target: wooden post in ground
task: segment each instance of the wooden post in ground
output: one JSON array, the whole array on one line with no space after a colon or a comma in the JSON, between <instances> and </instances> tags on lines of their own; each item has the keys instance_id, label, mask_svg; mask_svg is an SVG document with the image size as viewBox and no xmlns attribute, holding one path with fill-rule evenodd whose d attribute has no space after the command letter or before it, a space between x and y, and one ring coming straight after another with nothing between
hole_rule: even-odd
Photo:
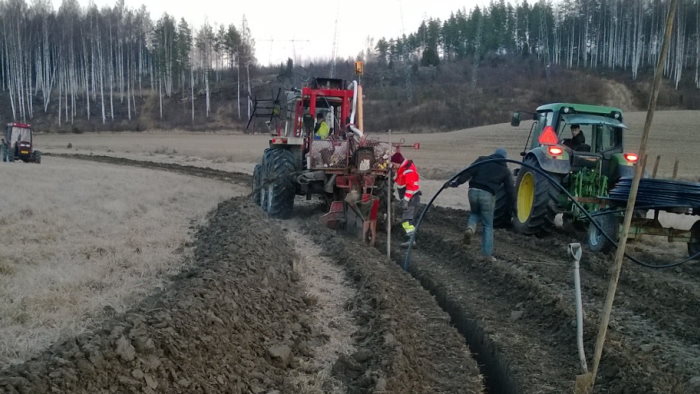
<instances>
[{"instance_id":1,"label":"wooden post in ground","mask_svg":"<svg viewBox=\"0 0 700 394\"><path fill-rule=\"evenodd\" d=\"M601 317L598 334L596 339L593 363L593 367L590 373L577 376L575 389L577 393L592 393L603 350L617 287L622 268L628 235L635 206L638 188L642 174L642 166L637 164L630 189L623 223L623 227L616 252L614 265ZM659 88L670 41L677 4L677 0L671 0L667 16L663 41L661 51L657 63L643 132L638 153L641 158L647 154L647 146L652 122L657 101Z\"/></svg>"},{"instance_id":2,"label":"wooden post in ground","mask_svg":"<svg viewBox=\"0 0 700 394\"><path fill-rule=\"evenodd\" d=\"M661 155L657 155L654 166L652 176L652 178L656 178L659 165L661 157Z\"/></svg>"},{"instance_id":3,"label":"wooden post in ground","mask_svg":"<svg viewBox=\"0 0 700 394\"><path fill-rule=\"evenodd\" d=\"M676 179L677 177L679 165L679 160L680 159L676 158L674 164L673 170L672 179Z\"/></svg>"}]
</instances>

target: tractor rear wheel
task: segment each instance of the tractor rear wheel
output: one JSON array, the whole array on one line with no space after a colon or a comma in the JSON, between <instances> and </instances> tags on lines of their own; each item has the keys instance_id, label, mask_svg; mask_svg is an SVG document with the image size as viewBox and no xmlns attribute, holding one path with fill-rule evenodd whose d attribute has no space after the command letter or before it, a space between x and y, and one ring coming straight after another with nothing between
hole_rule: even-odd
<instances>
[{"instance_id":1,"label":"tractor rear wheel","mask_svg":"<svg viewBox=\"0 0 700 394\"><path fill-rule=\"evenodd\" d=\"M512 225L513 203L510 197L506 192L504 187L500 186L495 195L495 204L493 225L497 228L508 228Z\"/></svg>"},{"instance_id":2,"label":"tractor rear wheel","mask_svg":"<svg viewBox=\"0 0 700 394\"><path fill-rule=\"evenodd\" d=\"M605 253L610 252L615 246L612 242L608 240L602 232L590 221L586 239L588 245L591 251L598 253L600 252ZM619 225L618 216L611 213L598 215L594 217L595 222L598 223L605 233L616 242L618 241ZM605 212L604 210L599 213Z\"/></svg>"},{"instance_id":3,"label":"tractor rear wheel","mask_svg":"<svg viewBox=\"0 0 700 394\"><path fill-rule=\"evenodd\" d=\"M33 162L39 164L41 163L41 152L37 151L32 151L30 158L30 162Z\"/></svg>"},{"instance_id":4,"label":"tractor rear wheel","mask_svg":"<svg viewBox=\"0 0 700 394\"><path fill-rule=\"evenodd\" d=\"M293 153L289 150L281 148L266 150L263 160L261 194L260 199L263 210L273 217L286 217L291 214L293 207L296 187L293 175L297 169L297 165Z\"/></svg>"},{"instance_id":5,"label":"tractor rear wheel","mask_svg":"<svg viewBox=\"0 0 700 394\"><path fill-rule=\"evenodd\" d=\"M560 195L560 190L543 175L527 167L521 167L515 184L516 198L516 211L513 220L513 226L516 232L535 235L542 235L550 233L554 227L554 220L558 210L558 202ZM541 170L541 167L535 158L526 158L524 163ZM548 174L555 182L560 183L560 177L555 174Z\"/></svg>"},{"instance_id":6,"label":"tractor rear wheel","mask_svg":"<svg viewBox=\"0 0 700 394\"><path fill-rule=\"evenodd\" d=\"M696 221L690 229L691 233L691 240L688 244L688 252L689 256L693 256L700 253L700 221ZM700 261L700 255L694 258Z\"/></svg>"},{"instance_id":7,"label":"tractor rear wheel","mask_svg":"<svg viewBox=\"0 0 700 394\"><path fill-rule=\"evenodd\" d=\"M261 194L262 180L262 164L256 164L254 168L252 180L251 191L251 197L252 201L258 205L262 204L261 203L260 198Z\"/></svg>"}]
</instances>

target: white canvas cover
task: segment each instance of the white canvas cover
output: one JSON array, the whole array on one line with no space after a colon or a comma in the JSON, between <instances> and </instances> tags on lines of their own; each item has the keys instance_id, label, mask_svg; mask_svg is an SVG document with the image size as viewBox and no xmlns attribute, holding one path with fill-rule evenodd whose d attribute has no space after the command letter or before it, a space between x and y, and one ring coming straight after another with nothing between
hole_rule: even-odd
<instances>
[{"instance_id":1,"label":"white canvas cover","mask_svg":"<svg viewBox=\"0 0 700 394\"><path fill-rule=\"evenodd\" d=\"M16 127L12 127L12 128L9 134L9 142L11 147L14 147L18 141L22 141L31 142L31 130L26 128Z\"/></svg>"}]
</instances>

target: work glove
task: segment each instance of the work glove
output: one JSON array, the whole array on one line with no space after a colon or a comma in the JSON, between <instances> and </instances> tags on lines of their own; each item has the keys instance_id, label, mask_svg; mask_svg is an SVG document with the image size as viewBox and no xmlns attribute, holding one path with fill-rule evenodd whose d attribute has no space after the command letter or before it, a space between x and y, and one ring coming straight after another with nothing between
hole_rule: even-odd
<instances>
[{"instance_id":1,"label":"work glove","mask_svg":"<svg viewBox=\"0 0 700 394\"><path fill-rule=\"evenodd\" d=\"M460 186L460 184L457 180L453 180L448 183L448 186L452 188L456 188Z\"/></svg>"}]
</instances>

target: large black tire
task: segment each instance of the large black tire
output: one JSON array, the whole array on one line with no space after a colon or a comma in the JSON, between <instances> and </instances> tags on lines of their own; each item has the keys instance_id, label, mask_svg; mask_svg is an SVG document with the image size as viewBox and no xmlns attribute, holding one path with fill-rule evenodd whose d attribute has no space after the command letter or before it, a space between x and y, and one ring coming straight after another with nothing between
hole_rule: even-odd
<instances>
[{"instance_id":1,"label":"large black tire","mask_svg":"<svg viewBox=\"0 0 700 394\"><path fill-rule=\"evenodd\" d=\"M290 150L279 148L267 150L263 158L262 170L262 183L260 199L261 206L270 216L282 218L287 217L291 214L293 207L296 187L293 176L297 169L297 164L294 155Z\"/></svg>"},{"instance_id":2,"label":"large black tire","mask_svg":"<svg viewBox=\"0 0 700 394\"><path fill-rule=\"evenodd\" d=\"M31 155L30 161L35 163L40 164L41 162L41 152L39 151L33 151Z\"/></svg>"},{"instance_id":3,"label":"large black tire","mask_svg":"<svg viewBox=\"0 0 700 394\"><path fill-rule=\"evenodd\" d=\"M691 240L688 244L688 251L689 257L700 253L700 221L696 221L691 228ZM694 259L700 260L700 255Z\"/></svg>"},{"instance_id":4,"label":"large black tire","mask_svg":"<svg viewBox=\"0 0 700 394\"><path fill-rule=\"evenodd\" d=\"M260 199L262 183L262 164L256 164L254 168L251 187L251 197L252 201L258 205L261 205Z\"/></svg>"},{"instance_id":5,"label":"large black tire","mask_svg":"<svg viewBox=\"0 0 700 394\"><path fill-rule=\"evenodd\" d=\"M615 248L615 245L607 239L595 225L591 222L589 226L586 238L587 243L591 251L598 253L600 252L605 253L609 252ZM616 242L618 241L619 227L619 218L616 214L609 214L597 215L593 218L602 228L606 234Z\"/></svg>"},{"instance_id":6,"label":"large black tire","mask_svg":"<svg viewBox=\"0 0 700 394\"><path fill-rule=\"evenodd\" d=\"M558 210L558 202L561 194L560 190L541 174L527 167L522 167L518 174L515 187L516 198L515 211L513 218L513 226L515 231L523 234L534 235L544 235L550 233L555 225L554 220ZM534 157L527 157L523 163L541 169L540 165ZM556 182L560 182L559 175L549 173L550 177Z\"/></svg>"},{"instance_id":7,"label":"large black tire","mask_svg":"<svg viewBox=\"0 0 700 394\"><path fill-rule=\"evenodd\" d=\"M510 197L506 192L504 187L500 186L495 195L495 204L493 225L497 228L509 228L512 226L513 204Z\"/></svg>"}]
</instances>

